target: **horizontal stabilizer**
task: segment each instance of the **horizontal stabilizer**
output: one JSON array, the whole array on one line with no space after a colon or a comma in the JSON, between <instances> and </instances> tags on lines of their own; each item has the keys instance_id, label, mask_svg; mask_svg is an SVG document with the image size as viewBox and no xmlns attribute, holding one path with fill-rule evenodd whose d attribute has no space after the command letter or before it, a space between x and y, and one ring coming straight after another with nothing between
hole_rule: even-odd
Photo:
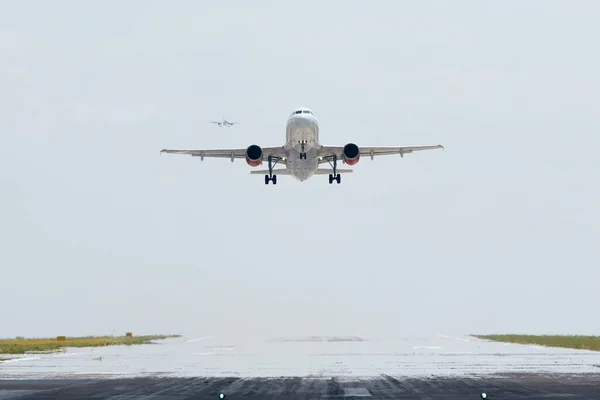
<instances>
[{"instance_id":1,"label":"horizontal stabilizer","mask_svg":"<svg viewBox=\"0 0 600 400\"><path fill-rule=\"evenodd\" d=\"M333 174L333 169L318 169L315 171L315 175L320 175ZM351 169L336 169L336 172L340 174L351 173L354 171Z\"/></svg>"},{"instance_id":2,"label":"horizontal stabilizer","mask_svg":"<svg viewBox=\"0 0 600 400\"><path fill-rule=\"evenodd\" d=\"M290 174L289 170L285 169L274 169L273 172L274 175L290 175ZM256 170L250 171L250 174L269 174L269 170L267 169L265 170Z\"/></svg>"},{"instance_id":3,"label":"horizontal stabilizer","mask_svg":"<svg viewBox=\"0 0 600 400\"><path fill-rule=\"evenodd\" d=\"M325 175L332 174L334 170L325 168L315 170L315 175ZM289 170L285 169L274 169L273 172L274 175L290 175ZM264 169L262 170L254 170L250 171L250 174L269 174L269 169ZM340 174L351 173L354 171L351 169L337 169L336 172Z\"/></svg>"}]
</instances>

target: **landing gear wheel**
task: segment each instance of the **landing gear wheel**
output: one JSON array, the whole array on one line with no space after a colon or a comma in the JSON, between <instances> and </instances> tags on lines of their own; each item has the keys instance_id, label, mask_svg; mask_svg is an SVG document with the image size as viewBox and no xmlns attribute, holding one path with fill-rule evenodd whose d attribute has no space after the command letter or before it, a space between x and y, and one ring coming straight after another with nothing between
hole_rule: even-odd
<instances>
[{"instance_id":1,"label":"landing gear wheel","mask_svg":"<svg viewBox=\"0 0 600 400\"><path fill-rule=\"evenodd\" d=\"M335 154L332 157L332 162L328 159L329 162L332 167L333 171L333 174L329 174L329 183L332 184L334 180L339 184L341 183L341 176L337 171L337 158Z\"/></svg>"},{"instance_id":2,"label":"landing gear wheel","mask_svg":"<svg viewBox=\"0 0 600 400\"><path fill-rule=\"evenodd\" d=\"M268 156L269 174L265 175L265 182L266 186L270 181L272 181L274 186L277 182L277 175L273 175L273 165L274 167L273 160L273 156L270 155ZM281 159L277 158L276 157L275 164Z\"/></svg>"}]
</instances>

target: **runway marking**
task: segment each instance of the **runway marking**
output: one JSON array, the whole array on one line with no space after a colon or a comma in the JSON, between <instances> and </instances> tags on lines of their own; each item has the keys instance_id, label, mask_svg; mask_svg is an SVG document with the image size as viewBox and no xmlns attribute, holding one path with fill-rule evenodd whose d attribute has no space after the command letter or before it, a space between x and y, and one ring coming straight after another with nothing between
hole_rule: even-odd
<instances>
[{"instance_id":1,"label":"runway marking","mask_svg":"<svg viewBox=\"0 0 600 400\"><path fill-rule=\"evenodd\" d=\"M187 340L186 343L191 343L206 339L213 338L215 337L213 336L207 336L203 337L194 339Z\"/></svg>"},{"instance_id":2,"label":"runway marking","mask_svg":"<svg viewBox=\"0 0 600 400\"><path fill-rule=\"evenodd\" d=\"M216 346L211 346L209 347L215 350L219 350L232 351L237 349L237 347L235 346L224 346L214 345Z\"/></svg>"},{"instance_id":3,"label":"runway marking","mask_svg":"<svg viewBox=\"0 0 600 400\"><path fill-rule=\"evenodd\" d=\"M12 358L8 360L4 360L3 363L10 363L24 361L30 361L42 359L42 357L24 357L20 358Z\"/></svg>"},{"instance_id":4,"label":"runway marking","mask_svg":"<svg viewBox=\"0 0 600 400\"><path fill-rule=\"evenodd\" d=\"M469 342L472 340L465 338L461 338L453 337L445 335L438 334L437 337L447 339L461 341L465 342Z\"/></svg>"}]
</instances>

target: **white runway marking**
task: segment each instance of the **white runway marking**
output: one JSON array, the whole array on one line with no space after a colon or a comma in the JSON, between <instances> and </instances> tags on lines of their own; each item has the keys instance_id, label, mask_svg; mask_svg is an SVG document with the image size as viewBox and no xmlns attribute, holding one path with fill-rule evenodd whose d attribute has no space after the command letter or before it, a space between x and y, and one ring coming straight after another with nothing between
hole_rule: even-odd
<instances>
[{"instance_id":1,"label":"white runway marking","mask_svg":"<svg viewBox=\"0 0 600 400\"><path fill-rule=\"evenodd\" d=\"M214 336L206 336L201 338L191 339L186 341L187 343L191 343L203 340L208 339L214 338Z\"/></svg>"},{"instance_id":2,"label":"white runway marking","mask_svg":"<svg viewBox=\"0 0 600 400\"><path fill-rule=\"evenodd\" d=\"M439 338L454 340L466 342L470 342L471 340L471 339L464 337L458 338L445 335L437 334L439 335L435 335Z\"/></svg>"},{"instance_id":3,"label":"white runway marking","mask_svg":"<svg viewBox=\"0 0 600 400\"><path fill-rule=\"evenodd\" d=\"M31 357L11 358L7 360L4 360L3 363L8 363L23 362L37 360L41 359L41 357L37 356L39 357ZM8 357L9 355L5 356Z\"/></svg>"}]
</instances>

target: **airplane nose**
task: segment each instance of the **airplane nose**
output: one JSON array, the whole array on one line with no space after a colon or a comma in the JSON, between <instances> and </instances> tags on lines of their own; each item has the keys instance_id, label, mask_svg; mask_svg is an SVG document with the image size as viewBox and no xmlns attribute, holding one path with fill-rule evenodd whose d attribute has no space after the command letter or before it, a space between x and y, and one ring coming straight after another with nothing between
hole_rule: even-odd
<instances>
[{"instance_id":1,"label":"airplane nose","mask_svg":"<svg viewBox=\"0 0 600 400\"><path fill-rule=\"evenodd\" d=\"M290 122L295 125L298 126L309 126L314 124L315 123L314 118L311 118L307 116L295 116L291 118Z\"/></svg>"}]
</instances>

